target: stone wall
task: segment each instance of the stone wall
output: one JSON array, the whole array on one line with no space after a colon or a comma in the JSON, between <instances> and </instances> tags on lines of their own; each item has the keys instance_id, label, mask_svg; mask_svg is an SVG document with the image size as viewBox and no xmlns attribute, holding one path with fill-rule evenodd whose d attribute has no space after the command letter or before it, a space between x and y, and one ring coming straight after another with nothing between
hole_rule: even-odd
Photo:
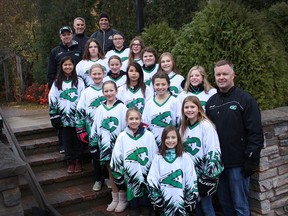
<instances>
[{"instance_id":1,"label":"stone wall","mask_svg":"<svg viewBox=\"0 0 288 216\"><path fill-rule=\"evenodd\" d=\"M265 140L264 144L264 148L261 153L260 165L259 166L259 171L251 177L249 198L251 214L252 216L265 215L288 215L288 107L282 107L272 110L267 110L262 112L262 122Z\"/></svg>"},{"instance_id":2,"label":"stone wall","mask_svg":"<svg viewBox=\"0 0 288 216\"><path fill-rule=\"evenodd\" d=\"M1 142L0 143L0 153L1 151L0 158L0 215L11 216L19 216L24 215L24 213L21 202L21 193L19 187L18 175L23 174L26 170L26 166L24 162L18 158L12 153L10 149Z\"/></svg>"}]
</instances>

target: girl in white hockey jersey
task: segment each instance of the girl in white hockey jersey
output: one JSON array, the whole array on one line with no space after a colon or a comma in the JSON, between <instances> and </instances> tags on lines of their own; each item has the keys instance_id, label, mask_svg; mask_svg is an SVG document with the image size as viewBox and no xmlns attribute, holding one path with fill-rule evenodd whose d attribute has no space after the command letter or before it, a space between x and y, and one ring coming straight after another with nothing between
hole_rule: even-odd
<instances>
[{"instance_id":1,"label":"girl in white hockey jersey","mask_svg":"<svg viewBox=\"0 0 288 216\"><path fill-rule=\"evenodd\" d=\"M199 203L197 203L196 210L196 216L209 215L216 215L212 203L212 199L211 195L216 191L218 177L223 170L223 165L221 161L221 154L218 136L214 126L206 116L199 100L196 96L189 96L184 99L182 107L182 118L180 132L183 142L183 144L186 150L192 157L197 175L198 179L198 189L201 199Z\"/></svg>"},{"instance_id":2,"label":"girl in white hockey jersey","mask_svg":"<svg viewBox=\"0 0 288 216\"><path fill-rule=\"evenodd\" d=\"M112 37L114 48L106 53L105 57L107 58L105 59L109 59L111 56L116 55L120 57L122 64L121 70L126 71L127 67L128 58L129 56L130 48L128 48L125 44L125 40L123 35L119 32L116 32Z\"/></svg>"},{"instance_id":3,"label":"girl in white hockey jersey","mask_svg":"<svg viewBox=\"0 0 288 216\"><path fill-rule=\"evenodd\" d=\"M151 212L150 213L151 207L147 195L147 175L153 159L158 151L158 148L156 144L155 139L152 133L146 129L145 125L141 121L141 112L135 107L127 109L126 118L127 126L124 131L120 133L116 141L111 160L110 165L115 182L119 189L127 190L127 198L129 205L129 216L139 216L140 214L143 216L150 216ZM122 199L120 195L118 199Z\"/></svg>"},{"instance_id":4,"label":"girl in white hockey jersey","mask_svg":"<svg viewBox=\"0 0 288 216\"><path fill-rule=\"evenodd\" d=\"M128 66L126 75L127 77L126 84L120 87L118 93L117 97L129 108L133 107L137 107L142 114L143 112L144 107L148 100L149 100L153 97L153 93L151 89L152 88L147 87L143 79L143 72L141 67L138 63L134 62L131 62Z\"/></svg>"},{"instance_id":5,"label":"girl in white hockey jersey","mask_svg":"<svg viewBox=\"0 0 288 216\"><path fill-rule=\"evenodd\" d=\"M120 56L114 55L109 58L108 63L110 70L107 74L108 75L104 78L104 82L110 80L111 80L116 83L117 87L118 88L126 83L126 72L125 72L121 70L122 64Z\"/></svg>"},{"instance_id":6,"label":"girl in white hockey jersey","mask_svg":"<svg viewBox=\"0 0 288 216\"><path fill-rule=\"evenodd\" d=\"M159 59L159 65L158 72L161 71L165 72L169 77L170 81L170 91L174 97L177 97L179 93L183 92L181 91L183 90L181 85L184 79L185 78L181 75L179 73L176 67L176 63L174 58L171 53L167 52L166 52L162 54L161 55Z\"/></svg>"},{"instance_id":7,"label":"girl in white hockey jersey","mask_svg":"<svg viewBox=\"0 0 288 216\"><path fill-rule=\"evenodd\" d=\"M149 100L146 104L144 108L143 115L143 122L149 125L149 129L151 130L155 137L158 148L160 145L161 139L161 135L163 130L166 126L171 125L177 126L179 122L180 107L177 103L177 99L170 94L169 88L170 84L170 80L167 74L163 72L158 72L152 77L152 81L156 94L156 96Z\"/></svg>"},{"instance_id":8,"label":"girl in white hockey jersey","mask_svg":"<svg viewBox=\"0 0 288 216\"><path fill-rule=\"evenodd\" d=\"M85 87L82 79L77 77L74 64L72 58L68 56L61 58L60 69L56 78L51 88L48 96L49 98L49 112L52 125L57 129L59 129L62 135L65 152L65 158L67 162L68 166L67 172L70 174L75 172L76 173L82 172L82 153L83 149L82 144L77 138L76 129L75 130L76 123L75 116L76 110L76 106L80 96Z\"/></svg>"},{"instance_id":9,"label":"girl in white hockey jersey","mask_svg":"<svg viewBox=\"0 0 288 216\"><path fill-rule=\"evenodd\" d=\"M112 203L107 206L107 211L113 211L120 212L124 211L127 205L127 201L124 199L118 202L118 197L114 196L114 192L118 194L119 190L115 184L109 165L112 153L113 148L118 135L123 131L126 126L125 115L127 108L123 103L116 98L117 91L117 87L115 82L110 80L103 83L102 90L104 95L106 99L98 108L95 113L94 120L91 130L90 141L90 145L95 146L99 146L100 160L101 164L105 164L109 172L109 178L112 189Z\"/></svg>"},{"instance_id":10,"label":"girl in white hockey jersey","mask_svg":"<svg viewBox=\"0 0 288 216\"><path fill-rule=\"evenodd\" d=\"M99 43L96 39L92 38L91 38L86 42L83 55L83 59L76 65L76 71L78 76L82 78L84 82L86 87L87 87L94 84L94 83L90 76L89 71L89 70L93 64L97 63L102 65L106 75L109 70L105 56L103 51Z\"/></svg>"},{"instance_id":11,"label":"girl in white hockey jersey","mask_svg":"<svg viewBox=\"0 0 288 216\"><path fill-rule=\"evenodd\" d=\"M89 143L89 136L91 133L91 128L93 123L96 110L100 106L102 102L106 100L105 96L103 94L102 90L103 80L105 73L102 65L97 63L92 65L89 71L90 72L90 76L94 83L95 84L91 85L84 90L83 91L77 105L76 120L77 118L76 124L76 128L78 139L85 143ZM91 155L94 169L95 177L95 183L92 190L97 191L101 190L102 184L102 170L99 159L99 145L93 145L90 142L89 148Z\"/></svg>"},{"instance_id":12,"label":"girl in white hockey jersey","mask_svg":"<svg viewBox=\"0 0 288 216\"><path fill-rule=\"evenodd\" d=\"M155 49L151 47L146 47L142 50L141 54L141 58L143 63L142 69L143 67L144 76L144 80L145 84L153 89L152 80L153 75L156 73L159 67L159 64L157 64L157 53Z\"/></svg>"},{"instance_id":13,"label":"girl in white hockey jersey","mask_svg":"<svg viewBox=\"0 0 288 216\"><path fill-rule=\"evenodd\" d=\"M177 97L177 101L178 100L180 104L182 104L184 99L188 96L193 95L199 98L200 101L203 108L205 112L205 105L209 98L217 92L215 88L214 89L210 83L209 83L207 74L202 66L193 66L189 71L187 75L185 84L184 89Z\"/></svg>"},{"instance_id":14,"label":"girl in white hockey jersey","mask_svg":"<svg viewBox=\"0 0 288 216\"><path fill-rule=\"evenodd\" d=\"M178 130L175 126L167 126L164 130L161 139L161 145L160 154L155 156L154 158L147 177L149 192L149 197L154 208L157 211L162 215L169 216L183 216L188 215L195 207L198 196L197 183L197 177L191 156L187 153L184 150Z\"/></svg>"}]
</instances>

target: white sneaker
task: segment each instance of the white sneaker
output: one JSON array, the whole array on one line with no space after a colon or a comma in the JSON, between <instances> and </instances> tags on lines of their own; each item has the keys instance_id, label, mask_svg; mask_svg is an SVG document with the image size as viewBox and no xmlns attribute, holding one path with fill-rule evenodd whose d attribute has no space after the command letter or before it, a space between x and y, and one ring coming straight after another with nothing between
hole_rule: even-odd
<instances>
[{"instance_id":1,"label":"white sneaker","mask_svg":"<svg viewBox=\"0 0 288 216\"><path fill-rule=\"evenodd\" d=\"M100 191L102 187L102 182L100 181L96 181L94 185L93 186L93 191Z\"/></svg>"},{"instance_id":2,"label":"white sneaker","mask_svg":"<svg viewBox=\"0 0 288 216\"><path fill-rule=\"evenodd\" d=\"M110 180L108 179L104 179L104 183L107 187L108 188L112 188L110 182Z\"/></svg>"}]
</instances>

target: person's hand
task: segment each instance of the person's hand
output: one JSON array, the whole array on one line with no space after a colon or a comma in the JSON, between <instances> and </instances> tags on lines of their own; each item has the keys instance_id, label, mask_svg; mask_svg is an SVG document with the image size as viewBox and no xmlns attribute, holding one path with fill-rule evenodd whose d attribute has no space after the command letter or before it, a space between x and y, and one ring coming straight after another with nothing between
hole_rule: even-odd
<instances>
[{"instance_id":1,"label":"person's hand","mask_svg":"<svg viewBox=\"0 0 288 216\"><path fill-rule=\"evenodd\" d=\"M85 128L84 127L82 128L76 128L77 138L84 143L87 144L89 143L89 137L87 132Z\"/></svg>"},{"instance_id":2,"label":"person's hand","mask_svg":"<svg viewBox=\"0 0 288 216\"><path fill-rule=\"evenodd\" d=\"M208 177L203 174L201 174L197 180L198 186L198 191L200 196L203 197L211 196L212 194L216 192L218 182L218 178L214 178Z\"/></svg>"},{"instance_id":3,"label":"person's hand","mask_svg":"<svg viewBox=\"0 0 288 216\"><path fill-rule=\"evenodd\" d=\"M254 156L253 157L253 153L250 153L250 156L247 157L244 163L243 169L243 173L245 178L249 177L254 174L259 164L259 158L258 158Z\"/></svg>"},{"instance_id":4,"label":"person's hand","mask_svg":"<svg viewBox=\"0 0 288 216\"><path fill-rule=\"evenodd\" d=\"M60 115L58 115L50 117L51 124L55 129L59 130L62 126L62 121Z\"/></svg>"}]
</instances>

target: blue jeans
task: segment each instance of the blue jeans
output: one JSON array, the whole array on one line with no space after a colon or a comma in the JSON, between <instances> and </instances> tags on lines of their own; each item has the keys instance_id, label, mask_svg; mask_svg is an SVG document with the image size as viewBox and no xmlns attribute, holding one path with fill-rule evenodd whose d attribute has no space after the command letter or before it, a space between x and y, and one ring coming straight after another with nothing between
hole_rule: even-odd
<instances>
[{"instance_id":1,"label":"blue jeans","mask_svg":"<svg viewBox=\"0 0 288 216\"><path fill-rule=\"evenodd\" d=\"M219 183L217 191L218 198L224 214L224 216L248 216L250 215L248 199L249 185L250 177L244 179L243 170L241 166L236 168L226 168L220 175L219 179Z\"/></svg>"},{"instance_id":2,"label":"blue jeans","mask_svg":"<svg viewBox=\"0 0 288 216\"><path fill-rule=\"evenodd\" d=\"M208 196L206 197L201 197L201 200L197 203L195 211L196 212L196 216L215 216L215 212L212 204L212 196Z\"/></svg>"}]
</instances>

